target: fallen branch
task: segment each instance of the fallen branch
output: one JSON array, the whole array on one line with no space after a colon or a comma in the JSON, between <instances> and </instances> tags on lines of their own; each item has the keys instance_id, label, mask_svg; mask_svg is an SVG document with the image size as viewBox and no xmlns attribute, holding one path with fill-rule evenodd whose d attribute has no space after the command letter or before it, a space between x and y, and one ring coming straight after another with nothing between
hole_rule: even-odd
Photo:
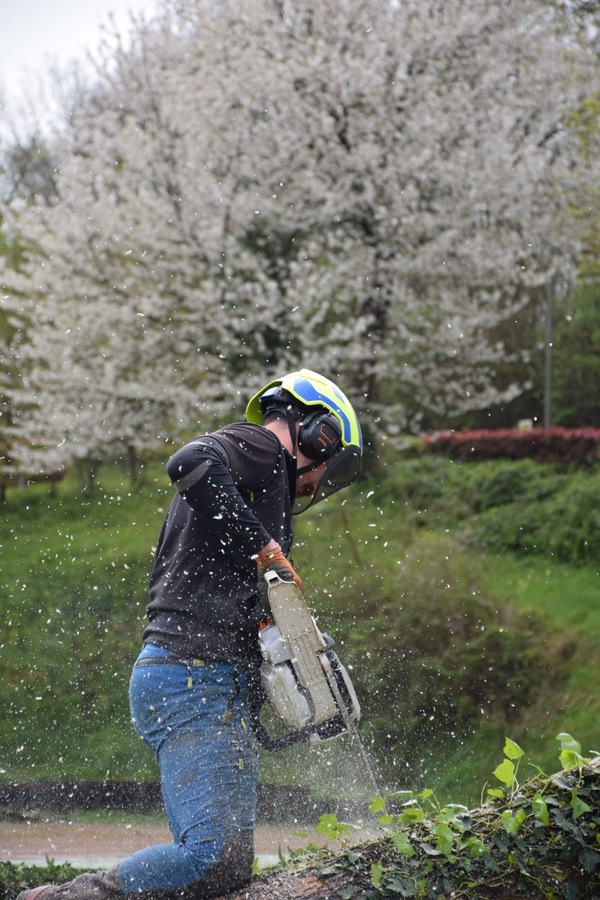
<instances>
[{"instance_id":1,"label":"fallen branch","mask_svg":"<svg viewBox=\"0 0 600 900\"><path fill-rule=\"evenodd\" d=\"M600 759L596 759L549 777L538 777L475 810L448 808L441 810L434 821L420 816L414 804L395 815L381 816L389 832L381 839L345 848L341 851L315 850L301 861L295 859L255 879L246 889L231 896L239 900L286 900L299 897L323 898L338 897L342 900L364 897L452 898L458 900L514 900L522 895L526 900L600 897L600 846L598 842L598 824L600 820Z\"/></svg>"}]
</instances>

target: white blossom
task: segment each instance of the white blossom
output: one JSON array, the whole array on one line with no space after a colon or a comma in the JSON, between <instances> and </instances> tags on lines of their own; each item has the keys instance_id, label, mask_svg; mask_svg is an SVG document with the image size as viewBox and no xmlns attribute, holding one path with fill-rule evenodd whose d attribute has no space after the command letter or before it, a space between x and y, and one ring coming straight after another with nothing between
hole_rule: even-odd
<instances>
[{"instance_id":1,"label":"white blossom","mask_svg":"<svg viewBox=\"0 0 600 900\"><path fill-rule=\"evenodd\" d=\"M543 0L369 0L205 2L201 0L170 0L153 22L138 22L131 46L108 42L99 56L97 78L71 97L68 123L56 137L58 199L29 206L15 223L31 251L23 274L7 278L11 298L21 297L32 323L18 357L27 379L12 404L28 409L27 428L20 418L21 445L33 450L32 435L45 436L54 460L93 459L117 452L141 453L190 431L210 427L230 416L234 392L241 415L245 398L272 375L303 364L340 380L365 422L388 436L418 425L424 409L449 416L518 395L524 384L499 385L495 372L506 351L493 335L498 322L509 321L558 267L568 278L576 258L576 236L563 240L557 229L567 194L579 177L577 147L566 122L583 97L598 86L596 59L585 32L574 27L568 7Z\"/></svg>"}]
</instances>

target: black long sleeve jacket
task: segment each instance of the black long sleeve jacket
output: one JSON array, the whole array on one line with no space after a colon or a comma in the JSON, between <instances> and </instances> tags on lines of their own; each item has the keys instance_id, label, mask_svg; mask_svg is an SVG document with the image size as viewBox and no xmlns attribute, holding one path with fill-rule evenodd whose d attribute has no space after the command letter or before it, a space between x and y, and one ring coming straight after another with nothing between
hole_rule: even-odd
<instances>
[{"instance_id":1,"label":"black long sleeve jacket","mask_svg":"<svg viewBox=\"0 0 600 900\"><path fill-rule=\"evenodd\" d=\"M241 663L251 662L257 652L257 633L260 611L258 602L256 564L252 557L273 538L280 544L285 554L289 553L292 541L291 515L295 486L295 461L273 433L264 427L245 423L235 423L188 443L168 461L167 471L177 491L168 511L160 534L150 579L150 602L147 608L149 622L144 632L144 641L159 644L180 658L209 658Z\"/></svg>"}]
</instances>

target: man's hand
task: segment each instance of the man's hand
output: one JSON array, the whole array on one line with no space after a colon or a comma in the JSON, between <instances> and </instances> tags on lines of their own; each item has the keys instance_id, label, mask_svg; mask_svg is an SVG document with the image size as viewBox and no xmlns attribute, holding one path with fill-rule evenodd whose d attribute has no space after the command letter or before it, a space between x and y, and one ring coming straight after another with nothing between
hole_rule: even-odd
<instances>
[{"instance_id":1,"label":"man's hand","mask_svg":"<svg viewBox=\"0 0 600 900\"><path fill-rule=\"evenodd\" d=\"M300 588L302 583L292 566L285 556L279 544L272 540L255 556L259 578L262 577L266 571L270 570L274 571L285 581L292 581Z\"/></svg>"}]
</instances>

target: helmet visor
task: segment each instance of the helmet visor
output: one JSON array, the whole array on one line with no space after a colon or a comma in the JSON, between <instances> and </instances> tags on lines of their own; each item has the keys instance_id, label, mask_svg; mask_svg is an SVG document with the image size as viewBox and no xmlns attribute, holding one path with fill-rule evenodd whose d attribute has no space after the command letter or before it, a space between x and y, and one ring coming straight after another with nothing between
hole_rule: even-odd
<instances>
[{"instance_id":1,"label":"helmet visor","mask_svg":"<svg viewBox=\"0 0 600 900\"><path fill-rule=\"evenodd\" d=\"M361 469L361 456L359 448L353 446L349 446L344 448L329 461L313 493L308 495L297 497L294 503L293 510L294 515L300 514L317 503L351 484L359 477Z\"/></svg>"}]
</instances>

